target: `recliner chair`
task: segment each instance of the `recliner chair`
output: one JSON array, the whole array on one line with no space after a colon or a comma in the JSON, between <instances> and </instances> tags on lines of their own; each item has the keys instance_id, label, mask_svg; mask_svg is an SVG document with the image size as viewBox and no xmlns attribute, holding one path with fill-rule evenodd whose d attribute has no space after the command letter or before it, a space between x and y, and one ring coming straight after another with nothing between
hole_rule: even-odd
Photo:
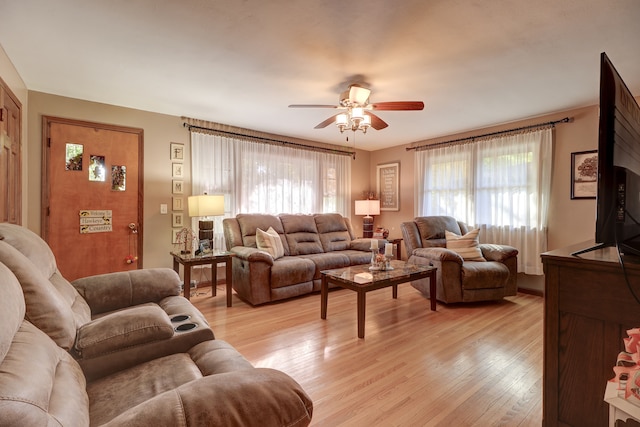
<instances>
[{"instance_id":1,"label":"recliner chair","mask_svg":"<svg viewBox=\"0 0 640 427\"><path fill-rule=\"evenodd\" d=\"M176 272L168 268L145 269L105 274L78 279L71 283L62 276L56 266L55 256L45 241L27 228L3 222L0 226L0 261L10 268L21 284L26 304L26 318L55 341L57 345L71 353L81 366L88 380L93 380L127 366L175 353L185 352L198 343L214 339L214 334L203 315L190 302L180 295L180 279ZM178 323L177 316L188 319Z\"/></svg>"},{"instance_id":2,"label":"recliner chair","mask_svg":"<svg viewBox=\"0 0 640 427\"><path fill-rule=\"evenodd\" d=\"M431 265L437 267L436 300L446 303L471 302L477 301L498 300L506 296L517 295L517 249L507 245L477 244L485 261L474 261L466 260L457 252L447 247L446 230L458 236L465 235L471 231L467 225L449 216L426 216L416 218L412 221L402 223L401 228L409 263L421 265ZM429 297L429 284L427 278L410 284Z\"/></svg>"},{"instance_id":3,"label":"recliner chair","mask_svg":"<svg viewBox=\"0 0 640 427\"><path fill-rule=\"evenodd\" d=\"M313 411L313 403L308 395L296 381L283 372L268 368L256 368L228 343L220 340L207 340L183 351L141 363L121 364L124 369L88 382L81 368L72 356L26 318L25 295L14 274L5 265L0 264L0 426L121 427L172 427L176 426L195 427L225 426L304 427L310 424Z\"/></svg>"}]
</instances>

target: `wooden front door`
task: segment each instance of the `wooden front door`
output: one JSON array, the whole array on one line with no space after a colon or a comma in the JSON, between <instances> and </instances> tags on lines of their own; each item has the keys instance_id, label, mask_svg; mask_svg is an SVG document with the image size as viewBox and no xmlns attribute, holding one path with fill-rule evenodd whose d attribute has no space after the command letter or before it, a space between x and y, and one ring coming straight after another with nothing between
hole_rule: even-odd
<instances>
[{"instance_id":1,"label":"wooden front door","mask_svg":"<svg viewBox=\"0 0 640 427\"><path fill-rule=\"evenodd\" d=\"M64 277L70 280L91 275L142 268L143 130L139 129L43 116L43 182L42 201L43 237L48 243L56 257L58 267Z\"/></svg>"}]
</instances>

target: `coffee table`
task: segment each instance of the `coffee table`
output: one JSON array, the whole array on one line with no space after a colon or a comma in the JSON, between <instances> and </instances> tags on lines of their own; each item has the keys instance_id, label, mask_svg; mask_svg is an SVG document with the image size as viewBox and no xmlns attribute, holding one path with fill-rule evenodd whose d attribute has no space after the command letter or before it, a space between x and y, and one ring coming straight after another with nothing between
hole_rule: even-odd
<instances>
[{"instance_id":1,"label":"coffee table","mask_svg":"<svg viewBox=\"0 0 640 427\"><path fill-rule=\"evenodd\" d=\"M390 264L394 270L378 271L369 271L370 264L321 271L322 278L321 291L321 318L326 319L327 314L328 292L330 283L357 292L357 316L358 338L364 338L365 319L366 297L367 292L391 286L393 299L397 298L397 285L415 280L426 278L430 278L430 307L432 311L436 311L436 267L422 266L407 263L403 261L392 260ZM361 283L356 282L355 275L361 273L372 273L372 278L371 282Z\"/></svg>"}]
</instances>

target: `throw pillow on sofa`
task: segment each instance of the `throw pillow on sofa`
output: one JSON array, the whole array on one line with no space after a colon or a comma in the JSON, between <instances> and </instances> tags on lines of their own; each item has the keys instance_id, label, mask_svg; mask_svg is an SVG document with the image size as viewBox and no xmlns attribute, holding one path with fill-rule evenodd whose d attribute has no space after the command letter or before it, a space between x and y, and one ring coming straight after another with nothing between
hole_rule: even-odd
<instances>
[{"instance_id":1,"label":"throw pillow on sofa","mask_svg":"<svg viewBox=\"0 0 640 427\"><path fill-rule=\"evenodd\" d=\"M256 245L259 250L265 251L271 255L274 259L274 260L284 256L284 248L281 240L279 234L272 228L274 227L270 227L266 232L257 227L256 232Z\"/></svg>"},{"instance_id":2,"label":"throw pillow on sofa","mask_svg":"<svg viewBox=\"0 0 640 427\"><path fill-rule=\"evenodd\" d=\"M465 261L486 261L479 247L479 242L478 237L479 233L479 229L475 229L462 236L456 234L449 231L445 231L446 245L447 248L452 250L460 255Z\"/></svg>"}]
</instances>

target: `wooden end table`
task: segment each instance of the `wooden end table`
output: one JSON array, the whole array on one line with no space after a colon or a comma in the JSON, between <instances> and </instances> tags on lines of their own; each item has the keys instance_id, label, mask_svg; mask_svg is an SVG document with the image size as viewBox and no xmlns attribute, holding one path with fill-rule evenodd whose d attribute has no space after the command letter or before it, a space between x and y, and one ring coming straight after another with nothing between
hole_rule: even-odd
<instances>
[{"instance_id":1,"label":"wooden end table","mask_svg":"<svg viewBox=\"0 0 640 427\"><path fill-rule=\"evenodd\" d=\"M430 307L431 311L436 311L436 267L415 265L393 259L390 263L394 270L380 271L369 271L369 264L330 270L321 271L322 278L321 289L321 318L326 320L327 312L329 283L357 292L357 325L359 338L364 338L365 322L366 296L367 292L391 286L393 299L397 299L397 285L415 280L426 278L430 278ZM372 281L364 283L359 283L354 280L357 273L372 273Z\"/></svg>"},{"instance_id":2,"label":"wooden end table","mask_svg":"<svg viewBox=\"0 0 640 427\"><path fill-rule=\"evenodd\" d=\"M212 297L216 296L217 292L216 288L217 284L217 264L222 263L226 264L225 274L227 307L232 307L232 259L236 254L224 251L215 251L204 255L183 254L174 252L170 252L173 257L173 268L179 275L179 265L183 265L184 271L184 297L190 300L191 272L191 267L197 265L211 264L212 270L212 276L211 280L212 292Z\"/></svg>"}]
</instances>

